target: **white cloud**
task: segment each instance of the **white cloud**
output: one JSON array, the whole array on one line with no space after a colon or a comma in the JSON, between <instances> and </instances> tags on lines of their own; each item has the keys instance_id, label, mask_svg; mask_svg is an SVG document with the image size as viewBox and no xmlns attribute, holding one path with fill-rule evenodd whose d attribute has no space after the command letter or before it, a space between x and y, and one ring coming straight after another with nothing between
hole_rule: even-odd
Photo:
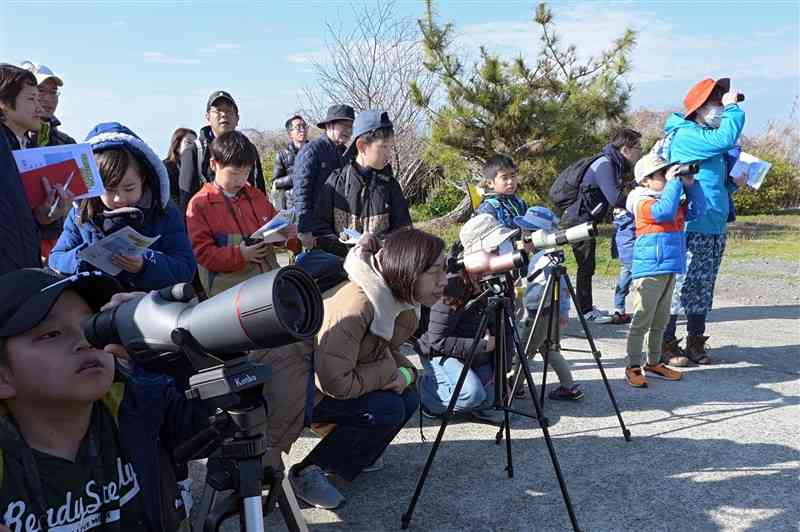
<instances>
[{"instance_id":1,"label":"white cloud","mask_svg":"<svg viewBox=\"0 0 800 532\"><path fill-rule=\"evenodd\" d=\"M318 49L309 51L293 53L287 55L283 58L289 63L298 64L325 63L330 61L330 53L325 49Z\"/></svg>"},{"instance_id":2,"label":"white cloud","mask_svg":"<svg viewBox=\"0 0 800 532\"><path fill-rule=\"evenodd\" d=\"M223 42L221 43L216 43L206 47L201 48L197 51L202 54L230 53L237 53L242 50L242 45L238 43Z\"/></svg>"},{"instance_id":3,"label":"white cloud","mask_svg":"<svg viewBox=\"0 0 800 532\"><path fill-rule=\"evenodd\" d=\"M149 52L143 52L142 56L146 61L150 62L166 64L199 64L201 60L193 58L182 58L171 56L161 52L147 51Z\"/></svg>"},{"instance_id":4,"label":"white cloud","mask_svg":"<svg viewBox=\"0 0 800 532\"><path fill-rule=\"evenodd\" d=\"M630 5L610 6L585 3L554 10L555 30L560 37L562 47L574 43L581 58L597 54L610 47L627 27L637 31L636 44L630 56L632 68L626 79L634 83L641 83L674 80L694 80L709 76L783 78L796 74L798 54L790 28L768 32L731 33L723 37L693 33L669 22L652 11L634 8ZM457 37L456 48L474 50L481 44L505 57L521 56L530 60L537 56L542 45L540 40L541 32L539 25L534 22L510 22L499 21L465 26Z\"/></svg>"}]
</instances>

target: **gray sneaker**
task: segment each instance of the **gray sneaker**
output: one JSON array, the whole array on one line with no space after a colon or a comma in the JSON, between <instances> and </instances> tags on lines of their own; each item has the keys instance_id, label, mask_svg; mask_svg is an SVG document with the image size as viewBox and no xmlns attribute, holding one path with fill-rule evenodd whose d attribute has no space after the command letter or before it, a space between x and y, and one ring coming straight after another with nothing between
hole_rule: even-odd
<instances>
[{"instance_id":1,"label":"gray sneaker","mask_svg":"<svg viewBox=\"0 0 800 532\"><path fill-rule=\"evenodd\" d=\"M501 410L496 410L492 408L488 408L481 410L474 410L469 413L474 420L491 424L499 425L505 421L505 413Z\"/></svg>"},{"instance_id":2,"label":"gray sneaker","mask_svg":"<svg viewBox=\"0 0 800 532\"><path fill-rule=\"evenodd\" d=\"M296 497L311 506L319 508L332 510L342 506L346 501L345 497L332 485L325 475L324 471L318 465L309 465L297 474L295 474L294 466L290 471L289 476Z\"/></svg>"}]
</instances>

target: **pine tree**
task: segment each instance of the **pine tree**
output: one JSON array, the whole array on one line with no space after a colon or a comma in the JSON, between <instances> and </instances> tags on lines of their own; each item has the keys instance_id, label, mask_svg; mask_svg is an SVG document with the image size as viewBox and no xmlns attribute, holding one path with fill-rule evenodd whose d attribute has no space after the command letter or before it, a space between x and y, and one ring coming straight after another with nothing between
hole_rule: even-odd
<instances>
[{"instance_id":1,"label":"pine tree","mask_svg":"<svg viewBox=\"0 0 800 532\"><path fill-rule=\"evenodd\" d=\"M635 43L635 33L629 28L601 55L581 61L574 45L563 47L555 30L552 13L543 2L535 9L534 20L542 28L541 48L534 64L520 56L509 62L480 46L480 59L468 73L461 59L452 51L454 27L449 23L440 26L435 20L433 0L427 0L426 17L418 22L422 33L426 68L441 79L446 93L438 95L445 103L435 105L436 95L425 95L412 82L411 95L415 104L428 110L431 120L431 144L426 156L430 162L444 166L447 178L462 180L466 171L473 173L489 157L496 153L506 153L514 158L520 169L519 175L526 190L535 192L540 201L546 201L546 192L554 177L574 160L598 151L607 140L611 130L624 122L631 87L622 77L631 69L627 58ZM453 164L454 155L465 164Z\"/></svg>"}]
</instances>

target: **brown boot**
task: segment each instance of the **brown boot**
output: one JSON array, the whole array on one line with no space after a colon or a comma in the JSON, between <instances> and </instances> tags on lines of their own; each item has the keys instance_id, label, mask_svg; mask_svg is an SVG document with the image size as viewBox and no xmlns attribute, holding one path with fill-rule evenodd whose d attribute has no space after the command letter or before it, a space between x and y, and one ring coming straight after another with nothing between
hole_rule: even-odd
<instances>
[{"instance_id":1,"label":"brown boot","mask_svg":"<svg viewBox=\"0 0 800 532\"><path fill-rule=\"evenodd\" d=\"M708 340L709 336L687 336L687 347L685 351L686 356L693 362L698 364L705 365L711 364L711 360L705 350L704 344Z\"/></svg>"},{"instance_id":2,"label":"brown boot","mask_svg":"<svg viewBox=\"0 0 800 532\"><path fill-rule=\"evenodd\" d=\"M680 344L680 339L675 339L671 341L662 343L662 351L661 362L668 365L678 367L687 367L693 364L691 361L686 355Z\"/></svg>"}]
</instances>

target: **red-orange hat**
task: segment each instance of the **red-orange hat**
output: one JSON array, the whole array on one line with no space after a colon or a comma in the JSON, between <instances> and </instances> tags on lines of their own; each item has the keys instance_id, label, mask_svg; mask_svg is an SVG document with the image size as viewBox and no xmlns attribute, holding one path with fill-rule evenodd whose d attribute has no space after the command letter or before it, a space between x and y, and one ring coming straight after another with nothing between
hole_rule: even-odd
<instances>
[{"instance_id":1,"label":"red-orange hat","mask_svg":"<svg viewBox=\"0 0 800 532\"><path fill-rule=\"evenodd\" d=\"M689 91L684 99L685 116L688 117L703 105L709 97L716 86L720 86L727 93L730 89L730 78L721 78L717 80L707 78L694 85Z\"/></svg>"}]
</instances>

